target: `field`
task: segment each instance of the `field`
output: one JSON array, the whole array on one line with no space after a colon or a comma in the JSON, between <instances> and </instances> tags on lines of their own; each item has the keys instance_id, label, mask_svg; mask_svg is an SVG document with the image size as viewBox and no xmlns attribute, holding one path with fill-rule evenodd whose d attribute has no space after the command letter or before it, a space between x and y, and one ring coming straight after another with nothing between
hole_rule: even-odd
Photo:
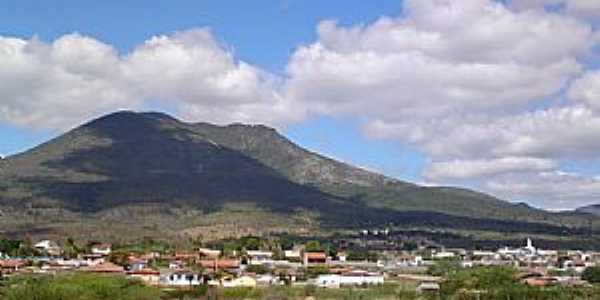
<instances>
[{"instance_id":1,"label":"field","mask_svg":"<svg viewBox=\"0 0 600 300\"><path fill-rule=\"evenodd\" d=\"M379 299L383 300L400 299L412 300L421 299L463 299L467 300L524 299L554 300L569 299L600 299L600 290L596 287L565 288L558 286L543 288L525 286L514 281L509 270L495 269L480 269L456 274L443 284L440 294L419 294L414 291L414 286L409 287L394 283L387 283L381 286L332 289L318 288L312 285L247 288L216 288L203 286L180 290L158 288L145 286L141 282L120 276L108 276L78 273L54 276L30 275L6 279L0 282L0 298L4 300L21 300L25 299L48 300L68 299L73 300L94 300L98 299L127 300L211 299L235 300L240 299L332 299Z\"/></svg>"}]
</instances>

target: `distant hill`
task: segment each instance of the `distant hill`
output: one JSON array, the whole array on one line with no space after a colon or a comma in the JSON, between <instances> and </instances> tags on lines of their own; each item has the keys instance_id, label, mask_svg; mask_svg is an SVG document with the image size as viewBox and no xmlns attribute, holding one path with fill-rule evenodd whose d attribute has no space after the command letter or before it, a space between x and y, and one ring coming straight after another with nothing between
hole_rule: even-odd
<instances>
[{"instance_id":1,"label":"distant hill","mask_svg":"<svg viewBox=\"0 0 600 300\"><path fill-rule=\"evenodd\" d=\"M270 127L236 124L221 126L204 123L186 123L161 113L118 112L94 120L26 152L0 160L0 206L4 211L25 212L30 216L40 215L40 211L61 211L51 217L59 220L72 212L92 216L122 207L157 205L159 214L175 207L207 213L219 212L229 207L249 206L280 216L303 213L313 217L321 224L338 228L390 224L406 224L479 230L562 232L568 227L577 229L588 224L577 214L556 214L522 205L515 205L481 193L459 188L418 186L345 164L301 148ZM40 222L39 216L27 222Z\"/></svg>"},{"instance_id":2,"label":"distant hill","mask_svg":"<svg viewBox=\"0 0 600 300\"><path fill-rule=\"evenodd\" d=\"M595 204L597 205L590 205L581 207L576 209L575 212L591 214L593 215L600 216L600 204Z\"/></svg>"}]
</instances>

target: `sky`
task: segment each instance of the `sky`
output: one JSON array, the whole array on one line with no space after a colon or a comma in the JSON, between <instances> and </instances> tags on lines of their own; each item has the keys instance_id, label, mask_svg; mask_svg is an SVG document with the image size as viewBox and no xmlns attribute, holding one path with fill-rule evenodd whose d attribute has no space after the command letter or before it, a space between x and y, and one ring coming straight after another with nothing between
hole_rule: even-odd
<instances>
[{"instance_id":1,"label":"sky","mask_svg":"<svg viewBox=\"0 0 600 300\"><path fill-rule=\"evenodd\" d=\"M394 177L426 185L465 186L509 200L551 210L569 209L600 202L600 46L600 0L359 0L155 1L7 0L0 2L0 154L13 156L98 116L123 109L167 112L185 121L260 123L274 127L298 144L327 156Z\"/></svg>"}]
</instances>

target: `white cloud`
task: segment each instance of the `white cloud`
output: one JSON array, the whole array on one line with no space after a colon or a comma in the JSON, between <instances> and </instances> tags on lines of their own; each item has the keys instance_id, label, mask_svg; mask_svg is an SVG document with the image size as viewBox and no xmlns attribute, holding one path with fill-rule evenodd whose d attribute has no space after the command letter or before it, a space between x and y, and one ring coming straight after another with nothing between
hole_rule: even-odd
<instances>
[{"instance_id":1,"label":"white cloud","mask_svg":"<svg viewBox=\"0 0 600 300\"><path fill-rule=\"evenodd\" d=\"M429 181L438 181L462 179L469 179L478 178L486 176L493 176L513 172L540 171L544 171L553 170L557 165L553 160L528 157L504 157L502 158L483 160L455 160L444 162L432 163L425 172L425 178Z\"/></svg>"},{"instance_id":2,"label":"white cloud","mask_svg":"<svg viewBox=\"0 0 600 300\"><path fill-rule=\"evenodd\" d=\"M570 15L580 18L591 20L600 19L600 2L596 0L512 0L511 3L512 7L518 10L542 10L546 9L562 11Z\"/></svg>"},{"instance_id":3,"label":"white cloud","mask_svg":"<svg viewBox=\"0 0 600 300\"><path fill-rule=\"evenodd\" d=\"M277 79L250 64L235 60L232 53L218 43L207 29L195 29L166 36L155 36L126 55L119 55L113 47L94 39L76 34L66 35L48 44L34 39L28 40L0 37L0 100L0 121L26 126L63 129L75 125L96 115L123 108L145 109L150 101L174 108L186 119L226 123L236 121L264 123L278 125L300 119L303 115L302 110L292 108L277 92Z\"/></svg>"},{"instance_id":4,"label":"white cloud","mask_svg":"<svg viewBox=\"0 0 600 300\"><path fill-rule=\"evenodd\" d=\"M319 27L319 40L315 43L297 50L288 66L289 80L287 87L288 96L297 101L309 103L313 110L329 114L358 114L386 121L392 121L460 114L466 111L484 111L522 108L530 103L556 94L566 85L569 79L580 73L582 66L576 58L589 52L593 33L590 27L571 19L557 15L534 12L514 13L501 4L492 1L478 0L458 1L407 1L408 16L400 19L383 18L370 25L363 25L347 28L341 27L332 22L323 22Z\"/></svg>"},{"instance_id":5,"label":"white cloud","mask_svg":"<svg viewBox=\"0 0 600 300\"><path fill-rule=\"evenodd\" d=\"M558 171L521 174L515 174L486 182L484 186L487 190L507 199L524 200L541 207L554 210L563 210L593 204L598 204L598 199L600 199L600 180L592 177L570 172L564 172L557 170Z\"/></svg>"},{"instance_id":6,"label":"white cloud","mask_svg":"<svg viewBox=\"0 0 600 300\"><path fill-rule=\"evenodd\" d=\"M100 111L136 105L137 96L135 91L129 87L124 77L118 56L113 48L96 40L76 34L61 37L49 45L34 39L28 41L12 38L0 38L0 110L0 121L35 127L54 128L73 124Z\"/></svg>"},{"instance_id":7,"label":"white cloud","mask_svg":"<svg viewBox=\"0 0 600 300\"><path fill-rule=\"evenodd\" d=\"M585 74L580 78L575 81L571 86L568 92L568 96L571 100L580 102L584 103L595 110L600 112L600 71L590 71Z\"/></svg>"},{"instance_id":8,"label":"white cloud","mask_svg":"<svg viewBox=\"0 0 600 300\"><path fill-rule=\"evenodd\" d=\"M468 181L472 186L503 196L508 196L500 188L504 183L507 188L512 183L527 184L527 175L537 178L540 172L551 173L559 170L561 159L594 159L600 144L600 119L586 100L564 99L563 92L585 69L584 61L590 57L598 35L589 24L567 15L538 9L513 10L499 2L489 0L438 0L418 1L406 1L407 10L402 18L382 18L372 24L344 27L330 21L320 23L318 41L297 50L288 67L289 79L285 90L292 99L306 103L315 111L330 115L354 116L362 120L367 135L376 138L396 139L414 146L422 152L430 163L423 173L426 180L445 184ZM569 201L568 189L579 187L574 181L564 179L565 183L558 186L563 192L551 197L540 188L533 200L547 199L546 206L556 206L559 201ZM584 83L582 78L578 90L590 94L593 83ZM519 199L519 193L513 193L508 199ZM528 197L534 194L523 190L523 195ZM506 178L516 178L520 181L509 182Z\"/></svg>"}]
</instances>

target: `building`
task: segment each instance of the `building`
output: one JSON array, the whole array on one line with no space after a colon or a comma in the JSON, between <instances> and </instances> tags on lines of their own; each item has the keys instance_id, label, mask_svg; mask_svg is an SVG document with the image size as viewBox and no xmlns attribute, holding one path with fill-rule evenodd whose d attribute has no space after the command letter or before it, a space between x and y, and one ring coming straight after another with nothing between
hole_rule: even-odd
<instances>
[{"instance_id":1,"label":"building","mask_svg":"<svg viewBox=\"0 0 600 300\"><path fill-rule=\"evenodd\" d=\"M204 277L200 274L195 273L191 271L185 270L179 270L181 271L176 271L165 275L161 275L159 281L161 285L172 286L178 286L182 287L187 286L195 286L203 284L205 281Z\"/></svg>"},{"instance_id":2,"label":"building","mask_svg":"<svg viewBox=\"0 0 600 300\"><path fill-rule=\"evenodd\" d=\"M159 285L160 283L160 272L152 269L149 269L145 268L147 269L136 270L127 272L127 275L131 278L139 279L140 280L147 284L152 285Z\"/></svg>"},{"instance_id":3,"label":"building","mask_svg":"<svg viewBox=\"0 0 600 300\"><path fill-rule=\"evenodd\" d=\"M304 265L325 264L327 263L327 256L325 252L305 252L303 256L303 263Z\"/></svg>"},{"instance_id":4,"label":"building","mask_svg":"<svg viewBox=\"0 0 600 300\"><path fill-rule=\"evenodd\" d=\"M257 283L257 281L253 278L249 276L243 276L236 278L232 278L230 277L226 278L221 281L221 285L224 287L256 287Z\"/></svg>"},{"instance_id":5,"label":"building","mask_svg":"<svg viewBox=\"0 0 600 300\"><path fill-rule=\"evenodd\" d=\"M62 251L58 244L56 242L48 240L42 240L34 245L34 248L39 251L45 254L52 256L60 256Z\"/></svg>"},{"instance_id":6,"label":"building","mask_svg":"<svg viewBox=\"0 0 600 300\"><path fill-rule=\"evenodd\" d=\"M205 258L215 259L220 257L221 256L221 252L220 250L216 250L205 248L200 248L199 251L200 257Z\"/></svg>"},{"instance_id":7,"label":"building","mask_svg":"<svg viewBox=\"0 0 600 300\"><path fill-rule=\"evenodd\" d=\"M8 273L8 274L19 271L19 270L25 266L26 266L27 262L23 260L15 259L11 259L7 260L0 260L0 273Z\"/></svg>"},{"instance_id":8,"label":"building","mask_svg":"<svg viewBox=\"0 0 600 300\"><path fill-rule=\"evenodd\" d=\"M440 288L440 287L439 283L435 282L422 282L417 286L416 291L419 293L435 293L439 292Z\"/></svg>"},{"instance_id":9,"label":"building","mask_svg":"<svg viewBox=\"0 0 600 300\"><path fill-rule=\"evenodd\" d=\"M238 269L240 266L240 261L231 259L216 259L212 260L202 260L197 263L203 268L208 269L215 271L219 269L224 269L231 270Z\"/></svg>"},{"instance_id":10,"label":"building","mask_svg":"<svg viewBox=\"0 0 600 300\"><path fill-rule=\"evenodd\" d=\"M301 252L298 250L285 250L284 253L284 257L289 260L295 260L300 261L301 259Z\"/></svg>"},{"instance_id":11,"label":"building","mask_svg":"<svg viewBox=\"0 0 600 300\"><path fill-rule=\"evenodd\" d=\"M321 287L330 288L338 288L341 286L373 285L384 284L384 276L380 274L365 272L367 271L354 271L338 275L339 274L333 274L319 275L316 280L316 285Z\"/></svg>"},{"instance_id":12,"label":"building","mask_svg":"<svg viewBox=\"0 0 600 300\"><path fill-rule=\"evenodd\" d=\"M248 263L249 265L253 265L268 264L273 263L273 253L269 251L257 251L248 250L246 253L248 257Z\"/></svg>"},{"instance_id":13,"label":"building","mask_svg":"<svg viewBox=\"0 0 600 300\"><path fill-rule=\"evenodd\" d=\"M110 255L110 254L112 251L112 246L111 244L103 243L101 244L97 244L92 246L91 249L91 253L94 254L106 256Z\"/></svg>"},{"instance_id":14,"label":"building","mask_svg":"<svg viewBox=\"0 0 600 300\"><path fill-rule=\"evenodd\" d=\"M96 273L123 273L125 269L121 266L114 264L110 262L104 262L98 264L81 268L82 271Z\"/></svg>"}]
</instances>

